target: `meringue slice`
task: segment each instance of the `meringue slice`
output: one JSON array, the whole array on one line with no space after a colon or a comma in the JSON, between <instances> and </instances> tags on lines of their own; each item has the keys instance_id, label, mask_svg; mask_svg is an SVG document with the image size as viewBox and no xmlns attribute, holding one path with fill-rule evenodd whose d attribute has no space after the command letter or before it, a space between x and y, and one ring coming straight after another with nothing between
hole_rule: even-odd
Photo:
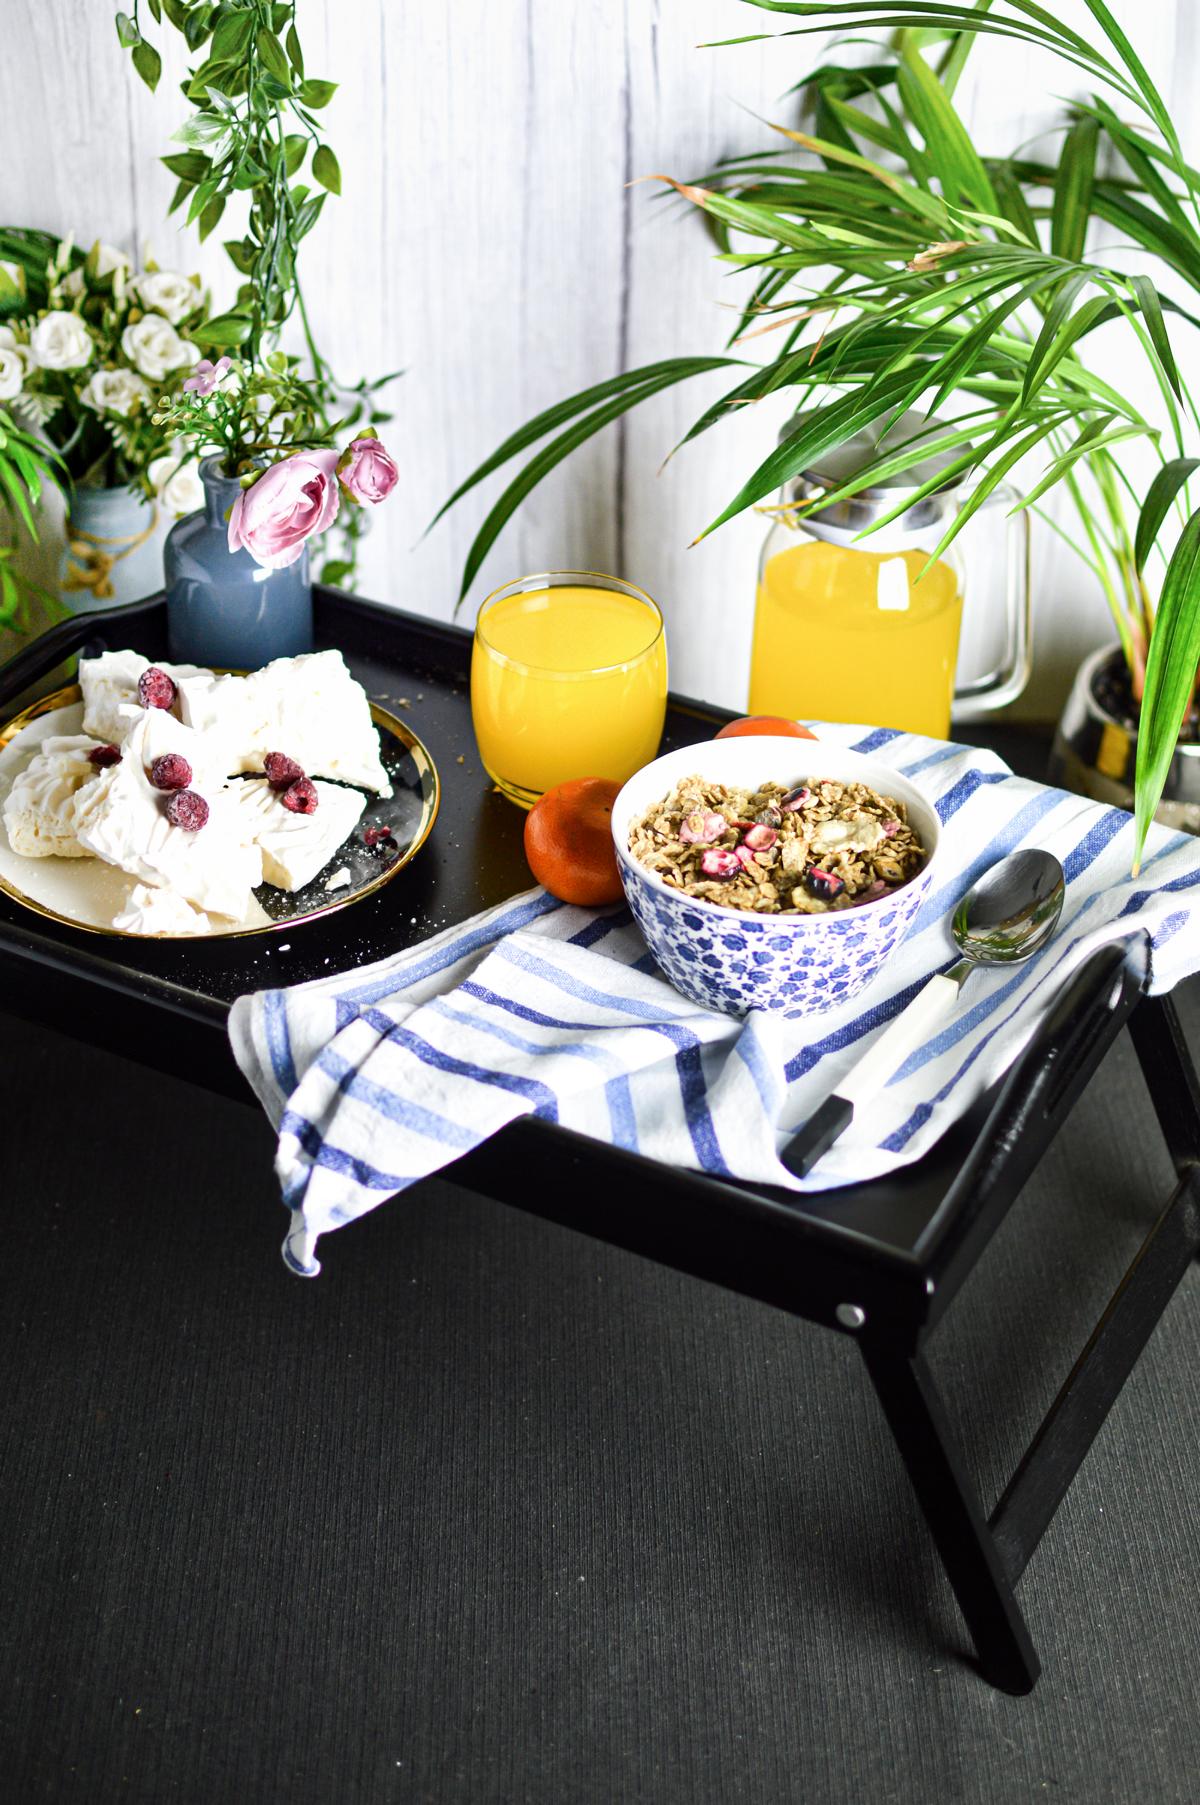
<instances>
[{"instance_id":1,"label":"meringue slice","mask_svg":"<svg viewBox=\"0 0 1200 1805\"><path fill-rule=\"evenodd\" d=\"M3 821L11 850L20 855L33 858L51 857L80 858L93 856L78 840L75 818L76 797L83 787L101 775L88 756L100 743L86 735L59 735L46 738L24 771L17 776L3 805Z\"/></svg>"},{"instance_id":2,"label":"meringue slice","mask_svg":"<svg viewBox=\"0 0 1200 1805\"><path fill-rule=\"evenodd\" d=\"M279 750L296 760L310 777L327 777L390 797L393 789L381 762L379 736L371 719L369 702L361 685L351 675L339 650L331 650L275 660L243 680L249 692L249 735L239 769L249 772L261 770L265 755Z\"/></svg>"},{"instance_id":3,"label":"meringue slice","mask_svg":"<svg viewBox=\"0 0 1200 1805\"><path fill-rule=\"evenodd\" d=\"M79 662L79 681L84 702L83 731L104 742L121 744L131 725L130 717L121 712L123 708L140 707L138 680L153 662L132 650L105 651L93 659L81 658ZM167 673L178 685L183 677L202 675L200 666L160 662L157 667Z\"/></svg>"},{"instance_id":4,"label":"meringue slice","mask_svg":"<svg viewBox=\"0 0 1200 1805\"><path fill-rule=\"evenodd\" d=\"M253 778L231 785L226 794L235 799L242 816L242 831L249 836L260 854L264 881L289 892L298 891L314 879L354 830L367 803L358 791L318 780L313 782L319 802L314 813L306 815L289 811L264 778Z\"/></svg>"},{"instance_id":5,"label":"meringue slice","mask_svg":"<svg viewBox=\"0 0 1200 1805\"><path fill-rule=\"evenodd\" d=\"M121 911L114 917L112 925L119 932L149 936L207 935L214 926L208 915L173 890L136 883Z\"/></svg>"},{"instance_id":6,"label":"meringue slice","mask_svg":"<svg viewBox=\"0 0 1200 1805\"><path fill-rule=\"evenodd\" d=\"M167 796L152 785L147 772L153 757L148 748L161 742L167 717L162 710L145 710L129 728L122 759L83 791L76 808L76 832L83 847L152 887L167 887L201 910L240 921L250 905L250 892L262 879L262 859L255 848L245 843L239 810L226 789L210 789L205 798L211 811L206 825L196 833L172 825L166 815ZM172 723L179 734L191 735L180 723Z\"/></svg>"}]
</instances>

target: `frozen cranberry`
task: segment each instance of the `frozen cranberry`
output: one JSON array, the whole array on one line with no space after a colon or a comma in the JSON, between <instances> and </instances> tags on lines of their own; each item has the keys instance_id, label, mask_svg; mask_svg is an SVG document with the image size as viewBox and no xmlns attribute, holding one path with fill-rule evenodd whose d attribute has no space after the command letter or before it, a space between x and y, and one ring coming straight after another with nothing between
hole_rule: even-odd
<instances>
[{"instance_id":1,"label":"frozen cranberry","mask_svg":"<svg viewBox=\"0 0 1200 1805\"><path fill-rule=\"evenodd\" d=\"M811 865L805 873L805 887L814 898L825 901L834 901L845 889L845 881L833 873L828 872Z\"/></svg>"},{"instance_id":2,"label":"frozen cranberry","mask_svg":"<svg viewBox=\"0 0 1200 1805\"><path fill-rule=\"evenodd\" d=\"M701 860L701 870L707 876L720 879L727 879L735 876L742 867L742 862L733 851L717 848L713 848L703 854Z\"/></svg>"},{"instance_id":3,"label":"frozen cranberry","mask_svg":"<svg viewBox=\"0 0 1200 1805\"><path fill-rule=\"evenodd\" d=\"M190 832L196 832L204 827L209 817L209 807L204 798L194 791L185 789L173 793L167 805L166 814L170 824Z\"/></svg>"},{"instance_id":4,"label":"frozen cranberry","mask_svg":"<svg viewBox=\"0 0 1200 1805\"><path fill-rule=\"evenodd\" d=\"M120 749L116 745L110 744L95 746L87 754L88 760L96 767L102 769L110 767L119 762L121 757Z\"/></svg>"},{"instance_id":5,"label":"frozen cranberry","mask_svg":"<svg viewBox=\"0 0 1200 1805\"><path fill-rule=\"evenodd\" d=\"M193 772L188 760L180 754L168 753L155 758L151 766L150 780L154 787L164 791L179 791L187 789L192 782Z\"/></svg>"},{"instance_id":6,"label":"frozen cranberry","mask_svg":"<svg viewBox=\"0 0 1200 1805\"><path fill-rule=\"evenodd\" d=\"M370 850L379 853L395 843L392 831L388 826L370 826L364 830L363 837L364 845Z\"/></svg>"},{"instance_id":7,"label":"frozen cranberry","mask_svg":"<svg viewBox=\"0 0 1200 1805\"><path fill-rule=\"evenodd\" d=\"M138 694L143 707L150 708L169 709L175 700L176 686L171 677L159 667L152 666L143 672L138 681Z\"/></svg>"},{"instance_id":8,"label":"frozen cranberry","mask_svg":"<svg viewBox=\"0 0 1200 1805\"><path fill-rule=\"evenodd\" d=\"M780 807L786 812L794 812L800 809L810 796L810 789L804 785L800 785L789 791L781 800Z\"/></svg>"},{"instance_id":9,"label":"frozen cranberry","mask_svg":"<svg viewBox=\"0 0 1200 1805\"><path fill-rule=\"evenodd\" d=\"M744 845L756 852L766 851L774 846L779 836L777 830L771 826L759 824L749 827L744 836Z\"/></svg>"},{"instance_id":10,"label":"frozen cranberry","mask_svg":"<svg viewBox=\"0 0 1200 1805\"><path fill-rule=\"evenodd\" d=\"M269 786L276 791L285 791L293 784L303 779L305 774L301 766L286 754L279 752L271 752L266 755L263 767Z\"/></svg>"},{"instance_id":11,"label":"frozen cranberry","mask_svg":"<svg viewBox=\"0 0 1200 1805\"><path fill-rule=\"evenodd\" d=\"M895 836L899 831L901 824L899 820L895 818L886 818L882 821L884 836L890 838Z\"/></svg>"},{"instance_id":12,"label":"frozen cranberry","mask_svg":"<svg viewBox=\"0 0 1200 1805\"><path fill-rule=\"evenodd\" d=\"M318 806L318 794L312 782L305 777L301 777L283 791L280 798L284 807L293 812L304 815L311 815Z\"/></svg>"}]
</instances>

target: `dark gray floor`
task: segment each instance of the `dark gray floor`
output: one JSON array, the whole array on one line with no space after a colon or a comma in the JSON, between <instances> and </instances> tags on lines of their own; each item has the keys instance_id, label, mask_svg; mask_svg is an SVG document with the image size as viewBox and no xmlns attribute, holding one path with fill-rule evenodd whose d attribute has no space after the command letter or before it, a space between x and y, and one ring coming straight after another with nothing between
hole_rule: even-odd
<instances>
[{"instance_id":1,"label":"dark gray floor","mask_svg":"<svg viewBox=\"0 0 1200 1805\"><path fill-rule=\"evenodd\" d=\"M284 1273L267 1127L253 1114L0 1018L4 1102L0 1450L0 1771L6 1799L335 1802L620 1801L1193 1801L1200 1755L1195 1501L1200 1468L1200 1291L1188 1275L1021 1587L1046 1673L1028 1701L992 1693L965 1663L963 1633L850 1343L436 1183L325 1243L326 1273L309 1285ZM1169 1182L1131 1054L1118 1046L934 1345L934 1361L990 1500L1139 1240ZM1186 999L1194 1044L1200 1043L1200 993Z\"/></svg>"}]
</instances>

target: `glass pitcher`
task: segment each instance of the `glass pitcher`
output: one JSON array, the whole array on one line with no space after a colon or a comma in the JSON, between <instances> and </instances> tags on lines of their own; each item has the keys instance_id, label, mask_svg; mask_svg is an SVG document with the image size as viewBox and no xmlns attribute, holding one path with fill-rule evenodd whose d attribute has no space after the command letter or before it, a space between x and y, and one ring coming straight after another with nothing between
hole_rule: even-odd
<instances>
[{"instance_id":1,"label":"glass pitcher","mask_svg":"<svg viewBox=\"0 0 1200 1805\"><path fill-rule=\"evenodd\" d=\"M956 688L960 630L966 597L984 585L968 579L970 569L995 556L979 544L989 510L1018 500L1014 490L998 486L967 529L925 574L921 574L958 506L953 478L864 539L858 536L949 464L953 453L937 454L874 487L801 517L787 509L846 483L876 453L943 430L945 424L913 411L897 419L882 437L872 427L825 454L787 486L760 560L751 667L750 713L870 723L945 739L952 716L967 720L1016 699L1029 679L1029 518L1026 510L1007 520L1003 608L1006 646L997 667ZM785 428L784 437L812 416L800 415Z\"/></svg>"}]
</instances>

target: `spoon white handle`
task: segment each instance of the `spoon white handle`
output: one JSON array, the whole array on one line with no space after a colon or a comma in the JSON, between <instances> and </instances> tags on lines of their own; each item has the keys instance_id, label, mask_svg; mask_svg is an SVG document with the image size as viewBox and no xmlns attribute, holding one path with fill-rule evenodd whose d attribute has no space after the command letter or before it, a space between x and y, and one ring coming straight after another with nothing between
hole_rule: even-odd
<instances>
[{"instance_id":1,"label":"spoon white handle","mask_svg":"<svg viewBox=\"0 0 1200 1805\"><path fill-rule=\"evenodd\" d=\"M950 1016L959 997L961 983L972 967L963 960L948 973L935 975L875 1041L869 1050L839 1082L838 1088L818 1108L781 1154L782 1164L798 1176L805 1176L848 1127L857 1109L879 1094L908 1057L927 1042L938 1025Z\"/></svg>"}]
</instances>

